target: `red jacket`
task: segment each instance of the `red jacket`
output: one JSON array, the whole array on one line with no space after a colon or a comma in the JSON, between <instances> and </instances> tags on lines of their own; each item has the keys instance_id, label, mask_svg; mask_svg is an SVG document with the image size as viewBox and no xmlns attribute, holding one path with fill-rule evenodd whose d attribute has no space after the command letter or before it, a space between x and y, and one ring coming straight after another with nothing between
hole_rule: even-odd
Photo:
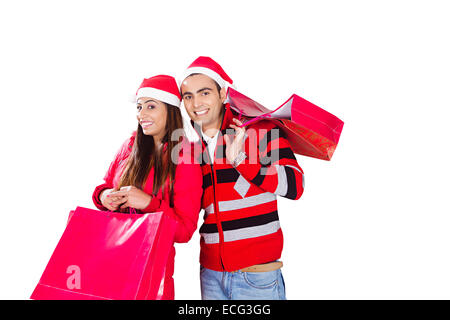
<instances>
[{"instance_id":1,"label":"red jacket","mask_svg":"<svg viewBox=\"0 0 450 320\"><path fill-rule=\"evenodd\" d=\"M245 151L249 157L235 168L226 162L225 143L223 136L231 123L233 117L237 117L227 105L216 147L214 164L211 164L205 141L202 138L202 151L203 193L202 206L205 210L204 222L200 229L201 237L201 247L200 262L204 267L218 271L232 271L258 264L270 262L280 258L283 245L283 237L278 216L276 195L292 199L299 199L303 192L303 173L288 142L283 133L273 122L265 120L249 125L246 129ZM195 124L194 127L201 137L201 129Z\"/></svg>"},{"instance_id":2,"label":"red jacket","mask_svg":"<svg viewBox=\"0 0 450 320\"><path fill-rule=\"evenodd\" d=\"M158 211L163 211L177 221L177 226L174 241L180 243L188 242L197 228L198 216L200 210L202 193L202 175L200 166L192 161L183 161L183 157L180 155L180 162L176 168L174 183L174 208L170 207L169 196L167 193L163 196L161 190L152 200L146 209L140 210L144 213L148 213ZM125 141L117 153L104 178L105 183L96 187L92 196L95 206L101 210L107 210L100 202L99 195L103 190L117 187L124 170L135 139L135 132L131 137ZM163 299L174 299L174 288L173 279L175 248L172 247L165 273ZM143 190L148 194L152 194L154 170L152 167ZM189 146L186 140L181 143L183 143L182 151ZM165 190L168 190L168 180L165 181Z\"/></svg>"}]
</instances>

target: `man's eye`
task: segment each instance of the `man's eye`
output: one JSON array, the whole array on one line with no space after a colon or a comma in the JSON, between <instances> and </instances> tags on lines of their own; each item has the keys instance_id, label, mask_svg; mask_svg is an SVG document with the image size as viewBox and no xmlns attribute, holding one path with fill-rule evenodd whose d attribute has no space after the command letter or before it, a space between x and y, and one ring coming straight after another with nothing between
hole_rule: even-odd
<instances>
[{"instance_id":1,"label":"man's eye","mask_svg":"<svg viewBox=\"0 0 450 320\"><path fill-rule=\"evenodd\" d=\"M191 96L184 96L184 100L188 100L191 99Z\"/></svg>"},{"instance_id":2,"label":"man's eye","mask_svg":"<svg viewBox=\"0 0 450 320\"><path fill-rule=\"evenodd\" d=\"M202 96L203 95L209 95L209 93L210 92L207 91L203 92Z\"/></svg>"}]
</instances>

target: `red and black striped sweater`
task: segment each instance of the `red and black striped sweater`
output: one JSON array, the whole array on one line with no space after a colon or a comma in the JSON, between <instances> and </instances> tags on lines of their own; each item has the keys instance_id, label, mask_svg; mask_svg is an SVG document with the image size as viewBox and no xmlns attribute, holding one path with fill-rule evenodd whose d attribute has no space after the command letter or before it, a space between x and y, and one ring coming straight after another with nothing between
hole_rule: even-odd
<instances>
[{"instance_id":1,"label":"red and black striped sweater","mask_svg":"<svg viewBox=\"0 0 450 320\"><path fill-rule=\"evenodd\" d=\"M229 126L236 114L227 106L216 146L214 162L212 164L206 143L202 138L200 162L203 176L203 190L202 207L205 211L204 222L200 229L201 241L200 264L205 267L217 271L233 271L257 264L270 262L280 258L283 245L283 236L279 221L276 196L281 196L291 199L299 199L303 192L304 181L303 173L283 132L273 122L265 120L246 126L245 151L248 157L235 168L226 161L224 134L233 130ZM201 138L201 130L198 126L193 125Z\"/></svg>"}]
</instances>

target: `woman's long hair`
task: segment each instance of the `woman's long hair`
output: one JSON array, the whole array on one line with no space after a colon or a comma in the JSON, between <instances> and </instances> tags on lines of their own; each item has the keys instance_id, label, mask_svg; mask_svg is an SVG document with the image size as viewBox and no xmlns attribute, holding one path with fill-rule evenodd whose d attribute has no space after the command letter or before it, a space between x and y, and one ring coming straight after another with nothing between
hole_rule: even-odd
<instances>
[{"instance_id":1,"label":"woman's long hair","mask_svg":"<svg viewBox=\"0 0 450 320\"><path fill-rule=\"evenodd\" d=\"M179 108L173 105L165 104L167 112L166 133L162 140L163 145L167 142L167 148L158 148L155 144L153 136L144 134L140 123L137 129L136 136L131 153L128 159L126 167L121 177L119 184L119 188L125 186L134 186L138 188L143 189L151 168L154 167L153 195L157 194L161 188L163 193L167 191L164 188L164 184L167 178L169 178L169 186L170 206L173 207L173 189L176 166L176 159L171 159L172 151L182 138L181 135L177 141L171 141L172 134L175 130L183 128L183 123L181 113Z\"/></svg>"}]
</instances>

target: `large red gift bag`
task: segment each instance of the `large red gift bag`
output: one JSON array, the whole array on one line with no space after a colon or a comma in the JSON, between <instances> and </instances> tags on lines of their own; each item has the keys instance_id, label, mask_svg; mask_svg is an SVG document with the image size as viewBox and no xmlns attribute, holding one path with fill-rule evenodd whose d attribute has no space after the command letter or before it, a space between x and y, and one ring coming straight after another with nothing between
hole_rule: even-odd
<instances>
[{"instance_id":1,"label":"large red gift bag","mask_svg":"<svg viewBox=\"0 0 450 320\"><path fill-rule=\"evenodd\" d=\"M173 244L173 239L177 221L160 212L145 214L128 214L94 210L78 207L71 214L65 230L47 265L43 274L31 297L37 300L90 300L103 299L126 300L161 299L165 269L170 250Z\"/></svg>"},{"instance_id":2,"label":"large red gift bag","mask_svg":"<svg viewBox=\"0 0 450 320\"><path fill-rule=\"evenodd\" d=\"M294 152L298 154L325 160L330 160L337 146L344 123L339 118L295 94L279 107L274 110L269 110L257 102L230 87L227 93L227 101L233 109L246 117L251 119L243 124L245 126L251 123L264 119L275 121L280 128L285 132Z\"/></svg>"}]
</instances>

